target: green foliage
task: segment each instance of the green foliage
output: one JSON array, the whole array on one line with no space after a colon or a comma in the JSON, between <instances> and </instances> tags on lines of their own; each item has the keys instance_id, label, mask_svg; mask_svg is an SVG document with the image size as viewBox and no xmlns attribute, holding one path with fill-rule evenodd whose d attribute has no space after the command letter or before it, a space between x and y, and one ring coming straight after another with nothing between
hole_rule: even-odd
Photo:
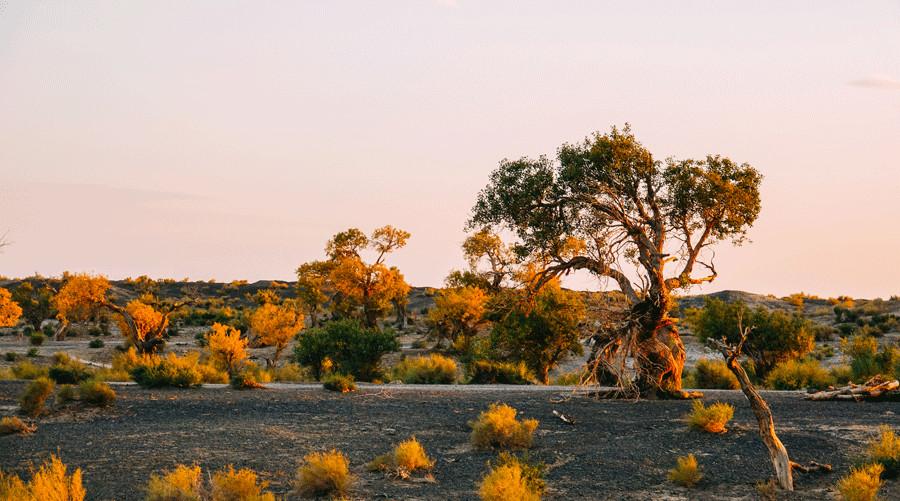
<instances>
[{"instance_id":1,"label":"green foliage","mask_svg":"<svg viewBox=\"0 0 900 501\"><path fill-rule=\"evenodd\" d=\"M835 380L831 373L820 365L819 361L814 359L800 360L787 360L778 364L774 369L769 372L765 380L767 387L777 390L801 390L809 388L819 390L824 389L831 385L835 384Z\"/></svg>"},{"instance_id":2,"label":"green foliage","mask_svg":"<svg viewBox=\"0 0 900 501\"><path fill-rule=\"evenodd\" d=\"M18 358L18 354L14 352L6 352L4 357L6 361L11 362L15 362Z\"/></svg>"},{"instance_id":3,"label":"green foliage","mask_svg":"<svg viewBox=\"0 0 900 501\"><path fill-rule=\"evenodd\" d=\"M877 339L864 335L857 335L841 342L841 348L844 354L850 358L850 365L853 381L862 382L877 375L892 376L900 367L900 348L888 345L879 346Z\"/></svg>"},{"instance_id":4,"label":"green foliage","mask_svg":"<svg viewBox=\"0 0 900 501\"><path fill-rule=\"evenodd\" d=\"M27 356L31 358L37 357L39 353L39 349L35 347L29 349L26 355Z\"/></svg>"},{"instance_id":5,"label":"green foliage","mask_svg":"<svg viewBox=\"0 0 900 501\"><path fill-rule=\"evenodd\" d=\"M753 360L759 377L763 377L780 362L801 357L812 351L814 347L814 336L810 322L798 314L775 310L771 311L761 307L751 309L741 301L729 303L715 298L707 298L703 309L688 315L688 322L700 341L705 343L707 339L719 339L724 336L729 342L735 343L740 339L739 322L745 328L752 328L744 347L744 353Z\"/></svg>"},{"instance_id":6,"label":"green foliage","mask_svg":"<svg viewBox=\"0 0 900 501\"><path fill-rule=\"evenodd\" d=\"M18 379L23 379L32 380L41 377L48 377L48 371L46 367L38 366L27 360L22 360L12 367L12 374Z\"/></svg>"},{"instance_id":7,"label":"green foliage","mask_svg":"<svg viewBox=\"0 0 900 501\"><path fill-rule=\"evenodd\" d=\"M86 404L95 406L104 407L112 405L116 398L116 393L107 383L95 380L88 380L81 383L78 387L78 397L80 401Z\"/></svg>"},{"instance_id":8,"label":"green foliage","mask_svg":"<svg viewBox=\"0 0 900 501\"><path fill-rule=\"evenodd\" d=\"M323 379L323 388L327 390L343 393L346 393L356 391L357 387L354 380L353 376L335 373L326 375Z\"/></svg>"},{"instance_id":9,"label":"green foliage","mask_svg":"<svg viewBox=\"0 0 900 501\"><path fill-rule=\"evenodd\" d=\"M23 413L31 417L36 417L43 413L46 400L52 395L55 386L53 381L45 377L40 377L29 383L24 392L19 399L20 407Z\"/></svg>"},{"instance_id":10,"label":"green foliage","mask_svg":"<svg viewBox=\"0 0 900 501\"><path fill-rule=\"evenodd\" d=\"M43 333L39 332L33 332L29 337L29 341L32 346L40 346L45 342L46 337Z\"/></svg>"},{"instance_id":11,"label":"green foliage","mask_svg":"<svg viewBox=\"0 0 900 501\"><path fill-rule=\"evenodd\" d=\"M133 380L140 385L147 388L168 387L190 388L201 385L203 381L203 376L198 367L198 361L196 356L178 357L171 353L166 356L144 355L132 366L129 372Z\"/></svg>"},{"instance_id":12,"label":"green foliage","mask_svg":"<svg viewBox=\"0 0 900 501\"><path fill-rule=\"evenodd\" d=\"M685 386L698 389L740 389L739 383L736 377L728 368L725 362L721 360L712 360L703 358L698 361L694 369L686 380Z\"/></svg>"},{"instance_id":13,"label":"green foliage","mask_svg":"<svg viewBox=\"0 0 900 501\"><path fill-rule=\"evenodd\" d=\"M98 349L104 347L105 345L104 341L101 339L92 339L89 343L89 347L93 349Z\"/></svg>"},{"instance_id":14,"label":"green foliage","mask_svg":"<svg viewBox=\"0 0 900 501\"><path fill-rule=\"evenodd\" d=\"M521 385L532 384L534 377L523 362L516 363L489 361L491 360L477 360L468 365L469 377L468 384L504 384Z\"/></svg>"},{"instance_id":15,"label":"green foliage","mask_svg":"<svg viewBox=\"0 0 900 501\"><path fill-rule=\"evenodd\" d=\"M409 357L402 360L393 368L393 377L407 384L451 384L456 382L458 369L455 361L451 358L437 354L431 354L427 356Z\"/></svg>"},{"instance_id":16,"label":"green foliage","mask_svg":"<svg viewBox=\"0 0 900 501\"><path fill-rule=\"evenodd\" d=\"M383 355L399 349L399 344L393 331L388 329L365 328L356 320L341 320L326 323L323 327L307 329L298 337L294 350L296 362L312 367L315 377L320 379L324 372L323 365L327 359L332 361L335 371L350 374L359 380L369 381L380 376L379 364Z\"/></svg>"},{"instance_id":17,"label":"green foliage","mask_svg":"<svg viewBox=\"0 0 900 501\"><path fill-rule=\"evenodd\" d=\"M521 361L536 374L544 384L549 384L549 372L561 361L570 354L579 355L584 351L580 342L579 324L585 319L585 308L579 294L562 289L556 280L549 282L530 302L523 297L510 301L512 306L507 311L496 311L491 314L496 319L491 334L491 348L498 358L509 361Z\"/></svg>"},{"instance_id":18,"label":"green foliage","mask_svg":"<svg viewBox=\"0 0 900 501\"><path fill-rule=\"evenodd\" d=\"M40 324L45 320L52 317L54 313L51 303L53 292L47 285L37 286L29 281L24 281L12 291L12 298L22 309L22 317L34 328L39 328Z\"/></svg>"}]
</instances>

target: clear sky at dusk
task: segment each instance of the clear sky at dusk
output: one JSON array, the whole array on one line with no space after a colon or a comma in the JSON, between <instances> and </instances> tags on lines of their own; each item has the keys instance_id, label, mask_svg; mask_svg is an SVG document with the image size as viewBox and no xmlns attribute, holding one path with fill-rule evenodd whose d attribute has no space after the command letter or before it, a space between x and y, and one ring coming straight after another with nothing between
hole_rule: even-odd
<instances>
[{"instance_id":1,"label":"clear sky at dusk","mask_svg":"<svg viewBox=\"0 0 900 501\"><path fill-rule=\"evenodd\" d=\"M439 285L449 269L462 267L463 226L476 195L501 158L552 154L559 144L630 121L637 136L659 159L720 153L754 166L765 175L762 191L763 210L746 246L717 248L718 281L697 291L735 289L780 294L801 291L823 295L886 296L900 293L900 1L834 2L561 2L489 1L247 2L218 1L68 2L0 1L0 229L12 243L0 256L0 275L89 271L116 278L141 275L203 279L291 279L298 264L321 257L326 239L351 225L367 231L388 223L413 233L408 245L392 258L413 285ZM568 283L576 288L597 286L582 276Z\"/></svg>"}]
</instances>

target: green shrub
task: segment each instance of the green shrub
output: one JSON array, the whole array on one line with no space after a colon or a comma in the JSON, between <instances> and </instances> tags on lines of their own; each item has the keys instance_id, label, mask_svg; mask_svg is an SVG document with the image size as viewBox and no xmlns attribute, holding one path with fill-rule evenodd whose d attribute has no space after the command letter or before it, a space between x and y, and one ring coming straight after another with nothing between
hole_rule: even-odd
<instances>
[{"instance_id":1,"label":"green shrub","mask_svg":"<svg viewBox=\"0 0 900 501\"><path fill-rule=\"evenodd\" d=\"M89 343L89 347L93 349L96 349L103 348L105 344L103 340L101 339L92 339Z\"/></svg>"},{"instance_id":2,"label":"green shrub","mask_svg":"<svg viewBox=\"0 0 900 501\"><path fill-rule=\"evenodd\" d=\"M500 384L523 385L532 384L534 379L533 375L527 368L524 362L515 363L484 360L479 360L469 364L469 379L468 384Z\"/></svg>"},{"instance_id":3,"label":"green shrub","mask_svg":"<svg viewBox=\"0 0 900 501\"><path fill-rule=\"evenodd\" d=\"M59 384L76 384L88 379L91 377L91 371L82 363L73 359L66 354L61 352L54 354L54 363L50 368L48 372L49 377Z\"/></svg>"},{"instance_id":4,"label":"green shrub","mask_svg":"<svg viewBox=\"0 0 900 501\"><path fill-rule=\"evenodd\" d=\"M23 413L31 417L36 417L43 413L46 401L52 394L54 390L54 382L48 378L44 377L40 377L29 383L19 400L20 407Z\"/></svg>"},{"instance_id":5,"label":"green shrub","mask_svg":"<svg viewBox=\"0 0 900 501\"><path fill-rule=\"evenodd\" d=\"M26 356L32 358L37 357L39 353L39 352L38 348L34 347L29 349Z\"/></svg>"},{"instance_id":6,"label":"green shrub","mask_svg":"<svg viewBox=\"0 0 900 501\"><path fill-rule=\"evenodd\" d=\"M744 346L744 353L754 362L758 376L763 377L780 362L801 357L812 351L814 344L813 323L796 313L788 313L778 310L771 311L762 307L752 309L742 302L729 303L715 298L707 298L704 308L690 313L687 317L687 321L701 342L705 343L707 339L720 339L724 337L735 344L740 338L738 319L742 319L743 327L754 327Z\"/></svg>"},{"instance_id":7,"label":"green shrub","mask_svg":"<svg viewBox=\"0 0 900 501\"><path fill-rule=\"evenodd\" d=\"M857 335L842 341L841 348L845 355L850 358L850 365L853 381L862 382L877 375L891 376L900 364L900 351L897 347L885 345L880 347L878 341L874 337L862 335Z\"/></svg>"},{"instance_id":8,"label":"green shrub","mask_svg":"<svg viewBox=\"0 0 900 501\"><path fill-rule=\"evenodd\" d=\"M45 340L45 335L38 332L36 332L29 336L29 341L32 346L39 346L43 344Z\"/></svg>"},{"instance_id":9,"label":"green shrub","mask_svg":"<svg viewBox=\"0 0 900 501\"><path fill-rule=\"evenodd\" d=\"M410 357L404 359L393 368L393 377L402 381L407 384L451 384L456 382L457 376L457 365L454 359L437 354L432 354L428 356Z\"/></svg>"},{"instance_id":10,"label":"green shrub","mask_svg":"<svg viewBox=\"0 0 900 501\"><path fill-rule=\"evenodd\" d=\"M804 360L805 361L788 360L777 365L766 377L766 385L770 388L777 390L801 390L809 388L820 390L835 384L835 380L831 373L820 365L819 361L814 359Z\"/></svg>"},{"instance_id":11,"label":"green shrub","mask_svg":"<svg viewBox=\"0 0 900 501\"><path fill-rule=\"evenodd\" d=\"M699 360L690 375L690 387L700 389L740 389L740 385L736 377L728 368L725 362L721 360L711 360L703 358Z\"/></svg>"},{"instance_id":12,"label":"green shrub","mask_svg":"<svg viewBox=\"0 0 900 501\"><path fill-rule=\"evenodd\" d=\"M14 352L9 352L5 353L5 360L9 362L15 362L18 358L18 354Z\"/></svg>"},{"instance_id":13,"label":"green shrub","mask_svg":"<svg viewBox=\"0 0 900 501\"><path fill-rule=\"evenodd\" d=\"M323 377L323 387L328 390L344 393L356 391L357 387L352 376L334 373L333 373Z\"/></svg>"},{"instance_id":14,"label":"green shrub","mask_svg":"<svg viewBox=\"0 0 900 501\"><path fill-rule=\"evenodd\" d=\"M106 383L101 381L89 380L81 383L78 388L78 394L79 400L86 404L96 406L104 407L112 405L116 398L116 392Z\"/></svg>"},{"instance_id":15,"label":"green shrub","mask_svg":"<svg viewBox=\"0 0 900 501\"><path fill-rule=\"evenodd\" d=\"M60 386L56 396L56 401L60 404L64 404L72 402L78 399L76 392L75 386L68 384L64 384Z\"/></svg>"},{"instance_id":16,"label":"green shrub","mask_svg":"<svg viewBox=\"0 0 900 501\"><path fill-rule=\"evenodd\" d=\"M45 337L50 338L55 336L56 331L55 327L51 324L48 323L41 328L41 332Z\"/></svg>"},{"instance_id":17,"label":"green shrub","mask_svg":"<svg viewBox=\"0 0 900 501\"><path fill-rule=\"evenodd\" d=\"M399 344L393 331L366 328L354 320L341 320L327 323L322 327L308 329L300 334L294 349L296 362L312 367L316 379L321 378L326 371L322 369L326 359L332 362L334 371L353 375L357 380L368 381L377 378L381 375L379 364L383 355L399 349Z\"/></svg>"},{"instance_id":18,"label":"green shrub","mask_svg":"<svg viewBox=\"0 0 900 501\"><path fill-rule=\"evenodd\" d=\"M553 381L553 385L560 386L576 386L585 382L586 375L584 371L573 371L558 375Z\"/></svg>"}]
</instances>

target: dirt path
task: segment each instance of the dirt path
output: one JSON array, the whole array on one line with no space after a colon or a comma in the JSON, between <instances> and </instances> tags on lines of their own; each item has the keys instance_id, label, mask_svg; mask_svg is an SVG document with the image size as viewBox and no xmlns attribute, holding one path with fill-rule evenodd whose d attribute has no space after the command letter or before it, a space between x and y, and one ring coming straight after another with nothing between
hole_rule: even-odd
<instances>
[{"instance_id":1,"label":"dirt path","mask_svg":"<svg viewBox=\"0 0 900 501\"><path fill-rule=\"evenodd\" d=\"M764 449L756 436L752 415L740 392L711 391L706 399L732 402L737 409L731 432L720 437L688 431L681 419L690 407L690 402L656 401L598 401L582 397L558 401L569 392L517 388L494 391L463 387L440 389L366 387L356 394L344 395L297 387L241 392L228 389L146 390L133 386L118 386L119 400L114 408L99 413L63 414L44 419L35 435L0 437L0 468L25 472L30 461L38 461L57 449L67 464L83 468L90 500L139 500L150 474L183 462L214 469L230 464L259 470L277 493L287 493L292 473L306 452L335 447L347 453L359 480L354 499L474 499L476 486L492 453L470 450L467 423L491 402L502 401L541 421L531 457L549 464L547 499L756 499L755 483L769 476ZM767 393L783 440L795 461L815 460L834 463L836 474L799 477L796 495L779 499L829 499L834 482L854 461L867 437L882 423L897 423L900 403L806 402L794 393ZM363 464L414 433L437 460L435 484L398 482L364 470ZM707 475L697 490L675 488L665 479L677 456L694 452ZM22 382L0 382L0 405L4 414L13 408ZM882 491L885 499L900 499L899 482L893 481ZM552 415L554 409L573 417L577 425L566 425Z\"/></svg>"}]
</instances>

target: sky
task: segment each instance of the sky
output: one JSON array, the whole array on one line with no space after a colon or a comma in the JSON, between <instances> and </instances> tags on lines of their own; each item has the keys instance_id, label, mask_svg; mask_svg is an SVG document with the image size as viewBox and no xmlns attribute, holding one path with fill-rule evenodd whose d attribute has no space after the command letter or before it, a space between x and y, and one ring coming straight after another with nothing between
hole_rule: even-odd
<instances>
[{"instance_id":1,"label":"sky","mask_svg":"<svg viewBox=\"0 0 900 501\"><path fill-rule=\"evenodd\" d=\"M450 269L463 267L460 247L469 210L500 159L553 154L558 146L627 122L656 157L697 158L715 152L752 165L764 174L761 214L742 248L724 244L716 249L718 281L691 292L737 289L781 295L801 291L824 296L887 297L900 291L900 1L656 2L427 0L266 2L244 1L0 1L0 227L10 244L0 253L0 275L57 275L65 270L99 273L115 278L138 276L228 280L291 279L298 264L321 257L328 237L351 226L367 231L389 223L413 234L407 246L391 258L413 285L439 286ZM574 288L598 288L591 276L577 276L566 283Z\"/></svg>"}]
</instances>

